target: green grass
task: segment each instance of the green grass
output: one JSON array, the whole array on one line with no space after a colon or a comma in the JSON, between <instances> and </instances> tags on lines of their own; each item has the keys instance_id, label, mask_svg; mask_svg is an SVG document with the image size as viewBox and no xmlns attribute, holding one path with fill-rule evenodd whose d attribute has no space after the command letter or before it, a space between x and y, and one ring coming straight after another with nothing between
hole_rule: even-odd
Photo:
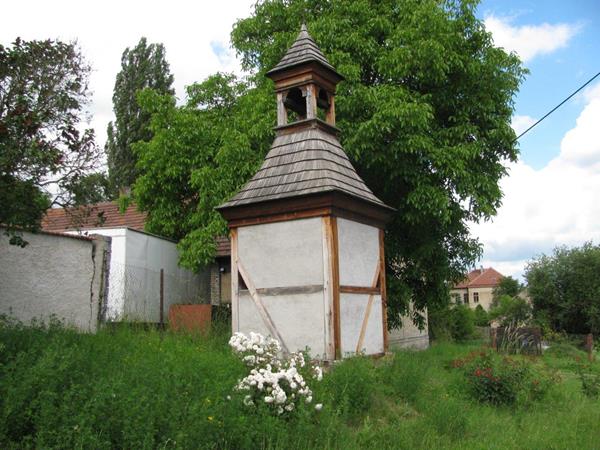
<instances>
[{"instance_id":1,"label":"green grass","mask_svg":"<svg viewBox=\"0 0 600 450\"><path fill-rule=\"evenodd\" d=\"M210 336L178 335L128 327L103 330L95 335L84 335L55 326L30 328L8 324L0 327L0 448L304 448L509 449L591 449L600 447L600 399L589 399L583 395L574 360L568 352L557 352L531 362L538 367L547 366L558 371L562 380L540 401L500 407L476 403L470 396L461 370L448 368L449 362L479 348L477 344L438 344L423 352L399 352L383 359L353 358L336 365L321 382L313 386L315 401L325 405L319 413L307 407L292 419L271 418L262 410L254 412L242 407L237 396L228 401L232 387L247 369L228 350L226 333L214 333Z\"/></svg>"}]
</instances>

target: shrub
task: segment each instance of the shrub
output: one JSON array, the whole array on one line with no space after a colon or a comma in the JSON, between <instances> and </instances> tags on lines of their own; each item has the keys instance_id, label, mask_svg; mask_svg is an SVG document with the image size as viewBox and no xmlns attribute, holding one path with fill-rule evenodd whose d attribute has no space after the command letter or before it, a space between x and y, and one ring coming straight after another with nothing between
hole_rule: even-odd
<instances>
[{"instance_id":1,"label":"shrub","mask_svg":"<svg viewBox=\"0 0 600 450\"><path fill-rule=\"evenodd\" d=\"M474 322L476 326L485 327L489 326L489 319L488 314L481 305L477 305L477 306L474 311Z\"/></svg>"},{"instance_id":2,"label":"shrub","mask_svg":"<svg viewBox=\"0 0 600 450\"><path fill-rule=\"evenodd\" d=\"M518 297L512 297L505 294L494 300L492 308L489 313L489 319L497 321L503 326L513 325L518 327L526 324L530 322L532 315L532 308L526 300Z\"/></svg>"},{"instance_id":3,"label":"shrub","mask_svg":"<svg viewBox=\"0 0 600 450\"><path fill-rule=\"evenodd\" d=\"M450 309L450 327L451 335L453 339L460 342L472 339L475 333L474 320L474 313L467 305L456 305Z\"/></svg>"},{"instance_id":4,"label":"shrub","mask_svg":"<svg viewBox=\"0 0 600 450\"><path fill-rule=\"evenodd\" d=\"M543 368L536 368L530 362L507 357L502 357L495 353L487 351L469 353L467 357L453 361L450 366L461 368L464 372L467 382L469 391L473 398L480 402L496 405L507 405L514 404L518 399L523 402L538 401L545 397L550 388L558 382L559 378L554 374Z\"/></svg>"},{"instance_id":5,"label":"shrub","mask_svg":"<svg viewBox=\"0 0 600 450\"><path fill-rule=\"evenodd\" d=\"M251 370L249 375L240 380L236 386L236 390L245 393L243 404L249 407L253 407L266 405L267 410L277 415L287 414L295 411L302 402L312 403L312 391L305 380L309 378L321 381L322 377L322 369L316 365L306 364L304 353L292 353L285 359L278 356L281 351L280 343L275 339L251 332L248 337L242 333L236 333L231 337L229 344L234 351ZM320 410L323 404L316 404L315 409Z\"/></svg>"},{"instance_id":6,"label":"shrub","mask_svg":"<svg viewBox=\"0 0 600 450\"><path fill-rule=\"evenodd\" d=\"M520 391L527 373L525 367L507 359L507 364L498 364L496 358L492 357L491 353L487 353L469 366L466 372L470 390L475 399L481 402L485 402L497 405L502 404L511 404L515 402Z\"/></svg>"},{"instance_id":7,"label":"shrub","mask_svg":"<svg viewBox=\"0 0 600 450\"><path fill-rule=\"evenodd\" d=\"M429 314L429 328L432 338L436 340L453 340L461 342L471 339L475 336L474 312L466 305L459 304L431 310Z\"/></svg>"},{"instance_id":8,"label":"shrub","mask_svg":"<svg viewBox=\"0 0 600 450\"><path fill-rule=\"evenodd\" d=\"M600 373L594 370L591 365L579 364L578 367L578 373L581 383L582 387L582 391L584 395L590 398L598 398L600 395Z\"/></svg>"}]
</instances>

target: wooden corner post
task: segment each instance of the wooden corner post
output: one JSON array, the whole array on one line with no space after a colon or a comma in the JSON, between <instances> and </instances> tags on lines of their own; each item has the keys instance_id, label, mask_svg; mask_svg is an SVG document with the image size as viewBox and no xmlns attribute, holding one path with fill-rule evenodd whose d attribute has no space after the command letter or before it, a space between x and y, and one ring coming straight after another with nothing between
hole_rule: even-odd
<instances>
[{"instance_id":1,"label":"wooden corner post","mask_svg":"<svg viewBox=\"0 0 600 450\"><path fill-rule=\"evenodd\" d=\"M230 229L231 249L231 286L232 292L231 292L232 326L232 333L239 332L239 284L238 261L238 237L237 228Z\"/></svg>"},{"instance_id":2,"label":"wooden corner post","mask_svg":"<svg viewBox=\"0 0 600 450\"><path fill-rule=\"evenodd\" d=\"M388 329L387 310L387 306L386 273L385 256L384 245L385 231L381 228L379 231L379 258L380 268L379 272L380 280L381 300L382 310L383 339L384 352L388 352Z\"/></svg>"},{"instance_id":3,"label":"wooden corner post","mask_svg":"<svg viewBox=\"0 0 600 450\"><path fill-rule=\"evenodd\" d=\"M328 251L330 272L331 304L331 312L333 327L334 359L341 359L342 355L341 340L341 336L340 297L339 261L339 250L338 237L337 218L333 216L324 217L325 223L325 229L327 241L329 245Z\"/></svg>"}]
</instances>

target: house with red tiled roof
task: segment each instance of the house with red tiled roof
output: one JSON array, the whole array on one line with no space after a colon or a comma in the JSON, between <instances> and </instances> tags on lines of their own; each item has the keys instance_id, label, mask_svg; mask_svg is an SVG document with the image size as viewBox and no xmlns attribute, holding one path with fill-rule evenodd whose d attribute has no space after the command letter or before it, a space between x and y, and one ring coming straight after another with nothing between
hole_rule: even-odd
<instances>
[{"instance_id":1,"label":"house with red tiled roof","mask_svg":"<svg viewBox=\"0 0 600 450\"><path fill-rule=\"evenodd\" d=\"M472 270L468 273L465 279L453 287L450 291L451 297L455 303L463 303L475 309L480 304L486 311L490 309L493 298L493 290L504 276L493 268L481 268Z\"/></svg>"}]
</instances>

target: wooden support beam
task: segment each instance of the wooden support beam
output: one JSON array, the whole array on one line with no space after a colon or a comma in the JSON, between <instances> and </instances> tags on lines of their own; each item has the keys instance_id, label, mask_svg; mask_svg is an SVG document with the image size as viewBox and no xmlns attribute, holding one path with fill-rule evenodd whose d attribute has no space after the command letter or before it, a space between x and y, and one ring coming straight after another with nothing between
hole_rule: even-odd
<instances>
[{"instance_id":1,"label":"wooden support beam","mask_svg":"<svg viewBox=\"0 0 600 450\"><path fill-rule=\"evenodd\" d=\"M330 361L335 359L334 331L333 303L332 287L331 280L333 272L330 255L332 250L331 237L331 217L328 215L322 218L323 260L323 280L324 293L323 297L324 323L324 345L327 357Z\"/></svg>"},{"instance_id":2,"label":"wooden support beam","mask_svg":"<svg viewBox=\"0 0 600 450\"><path fill-rule=\"evenodd\" d=\"M334 343L335 355L336 359L342 359L341 334L341 324L340 301L339 267L339 248L338 235L337 218L333 215L330 219L330 254L332 273L331 279L333 306Z\"/></svg>"},{"instance_id":3,"label":"wooden support beam","mask_svg":"<svg viewBox=\"0 0 600 450\"><path fill-rule=\"evenodd\" d=\"M279 341L284 352L289 354L289 351L282 337L276 327L268 311L264 305L252 281L239 258L238 257L237 268L240 275L247 287L250 295L261 317L272 337L273 337Z\"/></svg>"},{"instance_id":4,"label":"wooden support beam","mask_svg":"<svg viewBox=\"0 0 600 450\"><path fill-rule=\"evenodd\" d=\"M309 294L321 292L324 290L323 285L319 284L319 285L292 286L281 287L263 288L257 288L256 291L259 295L264 296L296 295Z\"/></svg>"},{"instance_id":5,"label":"wooden support beam","mask_svg":"<svg viewBox=\"0 0 600 450\"><path fill-rule=\"evenodd\" d=\"M379 231L379 239L380 271L379 269L380 277L381 300L382 308L383 341L384 347L384 352L388 352L388 340L387 301L386 278L385 276L386 272L385 258L384 243L385 232L382 228Z\"/></svg>"},{"instance_id":6,"label":"wooden support beam","mask_svg":"<svg viewBox=\"0 0 600 450\"><path fill-rule=\"evenodd\" d=\"M379 294L379 290L377 288L377 292L370 294L368 299L366 308L365 313L361 327L359 337L356 348L356 353L360 353L362 349L370 315L375 294ZM378 260L371 286L376 289L380 281L380 271L381 267Z\"/></svg>"},{"instance_id":7,"label":"wooden support beam","mask_svg":"<svg viewBox=\"0 0 600 450\"><path fill-rule=\"evenodd\" d=\"M335 126L336 122L335 113L335 97L334 95L330 95L329 104L329 108L327 109L326 116L326 122L330 125Z\"/></svg>"},{"instance_id":8,"label":"wooden support beam","mask_svg":"<svg viewBox=\"0 0 600 450\"><path fill-rule=\"evenodd\" d=\"M238 235L237 228L231 228L230 231L231 259L231 290L232 288L231 296L232 318L232 333L239 332L239 291L238 260Z\"/></svg>"},{"instance_id":9,"label":"wooden support beam","mask_svg":"<svg viewBox=\"0 0 600 450\"><path fill-rule=\"evenodd\" d=\"M377 285L379 280L376 280L376 285L371 287L359 286L354 286L340 285L340 293L356 294L360 294L371 295L380 294L380 289Z\"/></svg>"},{"instance_id":10,"label":"wooden support beam","mask_svg":"<svg viewBox=\"0 0 600 450\"><path fill-rule=\"evenodd\" d=\"M317 118L317 98L316 87L313 83L306 86L306 110L307 116L306 114L307 119Z\"/></svg>"},{"instance_id":11,"label":"wooden support beam","mask_svg":"<svg viewBox=\"0 0 600 450\"><path fill-rule=\"evenodd\" d=\"M280 126L287 125L288 121L287 110L284 103L285 101L285 92L277 92L277 125Z\"/></svg>"}]
</instances>

